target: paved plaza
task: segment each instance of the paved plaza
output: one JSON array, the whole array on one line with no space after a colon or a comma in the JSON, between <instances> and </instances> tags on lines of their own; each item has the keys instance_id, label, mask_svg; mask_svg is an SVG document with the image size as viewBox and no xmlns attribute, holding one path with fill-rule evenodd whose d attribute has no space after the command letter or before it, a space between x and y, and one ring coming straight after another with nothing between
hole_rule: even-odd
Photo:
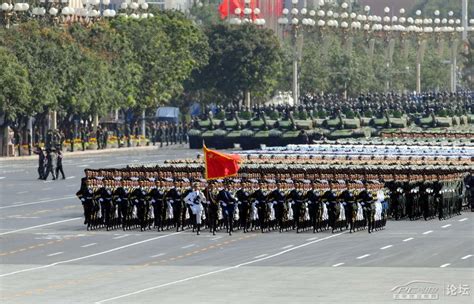
<instances>
[{"instance_id":1,"label":"paved plaza","mask_svg":"<svg viewBox=\"0 0 474 304\"><path fill-rule=\"evenodd\" d=\"M123 167L129 164L157 162L175 158L194 157L199 151L182 148L140 149L98 154L67 154L63 162L67 180L45 181L36 180L37 159L0 160L0 302L5 303L395 303L404 302L415 303L423 296L432 296L431 300L422 303L472 303L474 282L473 262L474 258L474 217L471 211L444 221L389 221L385 230L369 234L365 231L354 233L306 232L236 233L230 237L223 231L214 236L206 231L198 236L189 231L175 232L104 230L86 231L80 202L75 196L86 168L104 168ZM414 301L398 301L394 299L411 296Z\"/></svg>"}]
</instances>

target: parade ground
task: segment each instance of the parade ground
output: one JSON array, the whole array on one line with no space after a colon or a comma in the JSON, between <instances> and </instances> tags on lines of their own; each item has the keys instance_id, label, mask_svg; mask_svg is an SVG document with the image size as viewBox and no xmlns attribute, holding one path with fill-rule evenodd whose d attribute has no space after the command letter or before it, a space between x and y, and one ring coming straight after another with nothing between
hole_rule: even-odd
<instances>
[{"instance_id":1,"label":"parade ground","mask_svg":"<svg viewBox=\"0 0 474 304\"><path fill-rule=\"evenodd\" d=\"M474 214L466 211L461 215L446 220L388 221L386 229L369 234L365 230L354 233L308 232L298 233L294 231L262 233L238 231L231 236L220 230L215 237L206 230L198 236L190 231L177 231L103 230L86 231L81 203L75 196L86 168L117 168L132 164L162 162L167 159L194 157L201 151L188 149L183 146L85 154L66 154L63 163L66 180L37 180L37 158L0 159L0 303L350 303L472 303L474 282Z\"/></svg>"}]
</instances>

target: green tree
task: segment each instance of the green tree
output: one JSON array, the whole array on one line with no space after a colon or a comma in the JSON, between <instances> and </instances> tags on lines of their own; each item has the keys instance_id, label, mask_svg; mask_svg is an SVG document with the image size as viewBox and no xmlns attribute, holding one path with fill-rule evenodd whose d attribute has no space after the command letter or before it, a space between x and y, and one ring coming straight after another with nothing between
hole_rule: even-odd
<instances>
[{"instance_id":1,"label":"green tree","mask_svg":"<svg viewBox=\"0 0 474 304\"><path fill-rule=\"evenodd\" d=\"M222 22L219 15L218 11L218 7L221 1L219 0L210 0L205 3L201 2L194 4L190 10L191 19L194 19L197 24L205 26L214 25Z\"/></svg>"},{"instance_id":2,"label":"green tree","mask_svg":"<svg viewBox=\"0 0 474 304\"><path fill-rule=\"evenodd\" d=\"M199 80L200 86L210 93L207 102L237 103L243 100L245 91L251 92L253 100L264 101L275 89L282 67L282 54L279 43L272 31L258 28L252 25L233 26L223 25L216 25L208 28L206 32L209 40L210 51L209 64L195 75Z\"/></svg>"},{"instance_id":3,"label":"green tree","mask_svg":"<svg viewBox=\"0 0 474 304\"><path fill-rule=\"evenodd\" d=\"M190 75L192 71L207 63L207 42L202 32L189 20L183 14L176 12L160 12L153 18L138 20L120 18L113 21L112 26L124 39L130 43L131 51L134 55L135 62L139 64L142 73L138 88L138 100L137 107L141 109L153 107L167 102L173 97L183 93L183 83Z\"/></svg>"},{"instance_id":4,"label":"green tree","mask_svg":"<svg viewBox=\"0 0 474 304\"><path fill-rule=\"evenodd\" d=\"M31 86L28 79L28 72L24 65L19 62L15 55L4 47L0 47L0 66L2 67L0 70L0 87L2 88L0 91L0 132L1 136L0 144L2 155L6 155L8 132L8 126L11 124L23 115L31 114Z\"/></svg>"},{"instance_id":5,"label":"green tree","mask_svg":"<svg viewBox=\"0 0 474 304\"><path fill-rule=\"evenodd\" d=\"M328 76L330 68L327 64L327 56L325 56L325 50L314 40L306 39L305 41L300 68L300 91L304 94L308 93L313 94L321 92L326 92L330 89L330 84Z\"/></svg>"}]
</instances>

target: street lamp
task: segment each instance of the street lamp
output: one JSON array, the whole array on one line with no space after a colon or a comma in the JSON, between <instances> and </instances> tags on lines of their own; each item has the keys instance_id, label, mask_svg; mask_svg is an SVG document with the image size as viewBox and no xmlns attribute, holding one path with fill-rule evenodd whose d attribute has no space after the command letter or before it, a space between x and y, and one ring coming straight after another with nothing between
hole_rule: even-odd
<instances>
[{"instance_id":1,"label":"street lamp","mask_svg":"<svg viewBox=\"0 0 474 304\"><path fill-rule=\"evenodd\" d=\"M13 3L12 0L8 0L10 2L2 3L0 7L0 24L8 28L13 24L18 24L21 20L25 18L29 9L29 3Z\"/></svg>"},{"instance_id":2,"label":"street lamp","mask_svg":"<svg viewBox=\"0 0 474 304\"><path fill-rule=\"evenodd\" d=\"M234 16L229 19L229 23L235 25L239 25L249 23L259 26L265 25L266 21L264 18L260 18L259 16L261 12L258 7L252 8L251 5L251 0L244 0L244 8L242 9L238 7L233 12Z\"/></svg>"},{"instance_id":3,"label":"street lamp","mask_svg":"<svg viewBox=\"0 0 474 304\"><path fill-rule=\"evenodd\" d=\"M121 8L121 12L119 15L133 19L137 19L142 18L142 19L154 17L152 13L146 13L149 7L148 2L147 4L145 0L138 0L135 2L131 0L125 0L125 1L121 3L120 10Z\"/></svg>"},{"instance_id":4,"label":"street lamp","mask_svg":"<svg viewBox=\"0 0 474 304\"><path fill-rule=\"evenodd\" d=\"M299 105L299 95L298 72L298 63L301 57L303 38L302 31L307 27L313 27L317 24L314 19L305 17L308 13L308 9L304 7L300 10L297 8L298 0L292 0L292 9L285 8L281 11L284 17L278 19L278 24L285 30L291 33L293 49L293 58L292 70L293 74L292 89L294 104ZM315 16L315 11L309 11L310 16Z\"/></svg>"},{"instance_id":5,"label":"street lamp","mask_svg":"<svg viewBox=\"0 0 474 304\"><path fill-rule=\"evenodd\" d=\"M264 26L266 22L265 19L259 17L260 13L260 9L256 7L254 8L251 7L251 0L244 0L244 9L236 8L233 13L236 15L229 19L229 24L235 25L252 24L256 26ZM249 109L251 106L251 94L250 90L246 90L245 95L245 104Z\"/></svg>"}]
</instances>

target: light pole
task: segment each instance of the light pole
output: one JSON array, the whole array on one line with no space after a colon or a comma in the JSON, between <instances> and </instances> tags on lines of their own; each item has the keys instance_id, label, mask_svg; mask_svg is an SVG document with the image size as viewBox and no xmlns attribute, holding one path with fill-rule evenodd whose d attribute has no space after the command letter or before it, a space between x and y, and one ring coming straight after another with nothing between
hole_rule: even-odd
<instances>
[{"instance_id":1,"label":"light pole","mask_svg":"<svg viewBox=\"0 0 474 304\"><path fill-rule=\"evenodd\" d=\"M421 17L421 11L417 9L415 19L410 17L406 20L410 24L406 30L414 35L417 47L416 62L415 61L416 75L416 92L419 93L421 92L421 64L423 57L426 45L425 32L427 33L431 30L428 28L424 29L423 25L424 21ZM424 23L428 24L428 21Z\"/></svg>"},{"instance_id":2,"label":"light pole","mask_svg":"<svg viewBox=\"0 0 474 304\"><path fill-rule=\"evenodd\" d=\"M237 7L233 13L236 15L232 17L228 20L230 24L235 25L252 24L256 26L265 26L266 20L259 17L260 13L260 9L256 7L254 8L251 7L252 3L251 0L245 0L243 9ZM247 108L251 108L251 93L249 89L244 92L244 102Z\"/></svg>"},{"instance_id":3,"label":"light pole","mask_svg":"<svg viewBox=\"0 0 474 304\"><path fill-rule=\"evenodd\" d=\"M0 7L0 25L7 27L5 28L10 28L10 26L21 22L25 18L27 17L29 9L29 3L14 3L13 0L9 0L9 2L2 3Z\"/></svg>"},{"instance_id":4,"label":"light pole","mask_svg":"<svg viewBox=\"0 0 474 304\"><path fill-rule=\"evenodd\" d=\"M298 71L298 65L301 55L303 39L302 32L305 26L316 26L316 21L310 18L306 18L306 14L308 13L308 9L304 7L300 10L297 8L298 0L292 0L292 6L291 10L285 7L282 11L283 17L278 20L278 23L285 29L291 33L293 49L292 68L292 93L295 106L299 104L299 94ZM315 16L315 10L311 10L308 15Z\"/></svg>"}]
</instances>

